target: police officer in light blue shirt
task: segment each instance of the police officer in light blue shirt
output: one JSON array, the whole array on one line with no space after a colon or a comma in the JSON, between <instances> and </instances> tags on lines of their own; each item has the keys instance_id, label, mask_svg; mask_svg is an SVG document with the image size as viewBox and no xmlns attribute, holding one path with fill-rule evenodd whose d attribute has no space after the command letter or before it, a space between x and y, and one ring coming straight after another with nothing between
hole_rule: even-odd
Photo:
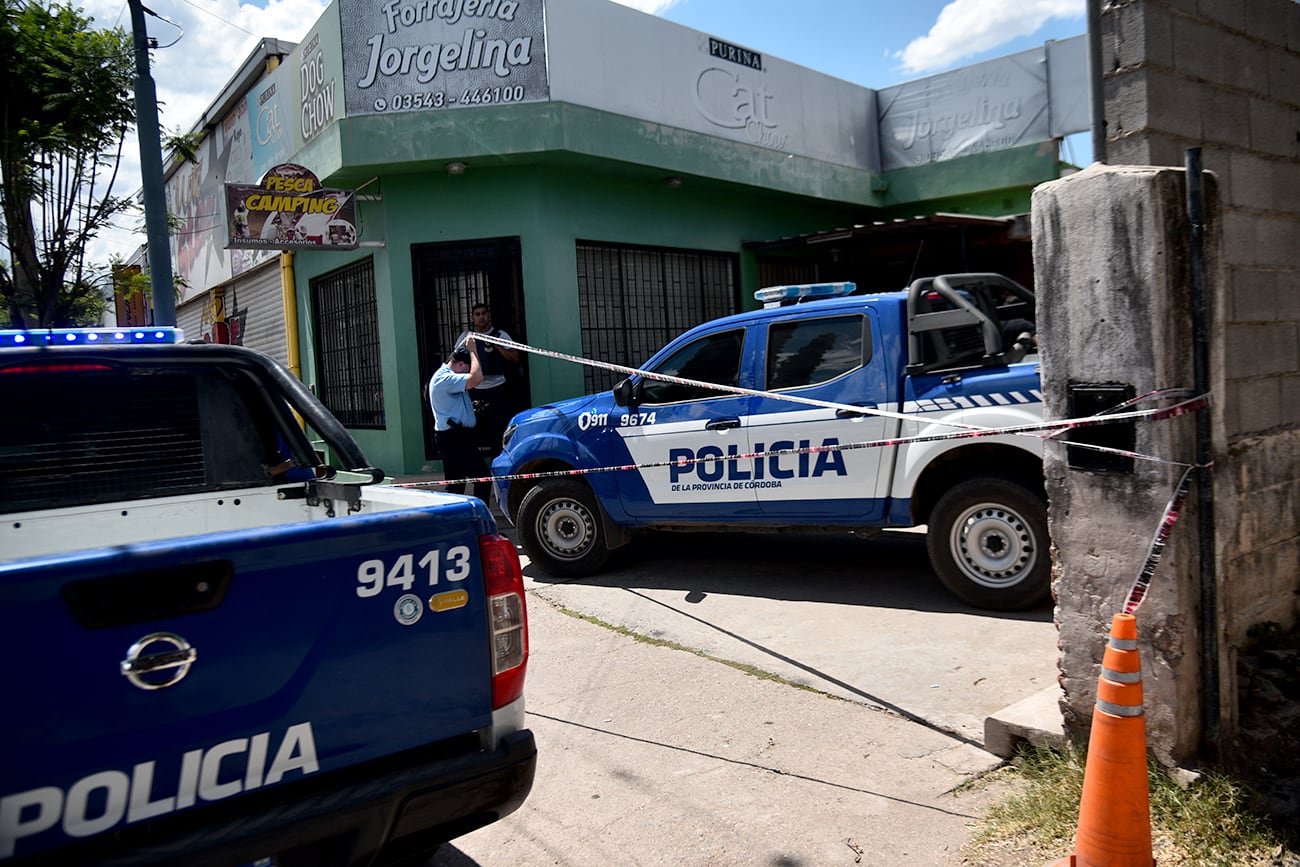
<instances>
[{"instance_id":1,"label":"police officer in light blue shirt","mask_svg":"<svg viewBox=\"0 0 1300 867\"><path fill-rule=\"evenodd\" d=\"M485 478L491 474L478 448L474 429L476 422L473 403L468 392L483 380L483 372L474 349L474 339L469 337L464 346L456 348L446 362L438 368L429 383L429 398L435 421L435 440L443 461L444 479L462 480L448 485L446 489L453 493L464 494L466 478ZM487 502L491 482L482 481L473 484L473 495Z\"/></svg>"}]
</instances>

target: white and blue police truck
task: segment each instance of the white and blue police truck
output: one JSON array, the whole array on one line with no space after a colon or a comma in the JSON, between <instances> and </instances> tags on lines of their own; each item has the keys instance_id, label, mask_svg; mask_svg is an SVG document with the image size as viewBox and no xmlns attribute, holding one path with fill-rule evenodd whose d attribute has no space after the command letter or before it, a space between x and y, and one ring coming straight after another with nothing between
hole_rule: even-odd
<instances>
[{"instance_id":1,"label":"white and blue police truck","mask_svg":"<svg viewBox=\"0 0 1300 867\"><path fill-rule=\"evenodd\" d=\"M883 528L928 525L928 550L935 571L952 593L975 606L998 609L1020 609L1041 602L1049 593L1050 557L1040 437L986 433L991 429L1038 423L1043 415L1038 359L1032 337L1034 293L998 274L953 274L914 281L905 291L858 295L852 283L773 287L756 293L764 308L706 322L672 341L610 391L555 403L515 415L505 435L504 450L493 463L496 495L531 561L553 576L587 576L605 568L613 552L642 530L823 531L869 533Z\"/></svg>"}]
</instances>

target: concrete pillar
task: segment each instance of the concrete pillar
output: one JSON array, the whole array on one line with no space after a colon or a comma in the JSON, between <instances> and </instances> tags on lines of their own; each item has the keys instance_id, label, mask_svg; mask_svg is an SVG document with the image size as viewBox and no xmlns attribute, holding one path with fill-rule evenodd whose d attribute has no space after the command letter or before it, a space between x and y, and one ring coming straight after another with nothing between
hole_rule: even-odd
<instances>
[{"instance_id":1,"label":"concrete pillar","mask_svg":"<svg viewBox=\"0 0 1300 867\"><path fill-rule=\"evenodd\" d=\"M1071 384L1131 385L1139 396L1158 387L1192 387L1191 321L1184 172L1176 168L1097 166L1040 187L1034 192L1032 210L1039 339L1047 417L1068 419ZM1067 735L1082 739L1089 728L1102 652L1112 615L1121 610L1146 557L1163 513L1183 470L1165 463L1135 461L1132 472L1108 472L1070 468L1063 444L1046 449L1045 465L1061 653L1062 709ZM1200 732L1198 633L1199 577L1194 495L1183 511L1138 616L1149 746L1164 763L1175 764L1196 754ZM1138 421L1135 452L1184 463L1194 460L1194 418L1190 416L1164 421ZM1206 175L1208 237L1216 237L1217 196L1213 176ZM1214 294L1216 269L1210 262L1208 293Z\"/></svg>"}]
</instances>

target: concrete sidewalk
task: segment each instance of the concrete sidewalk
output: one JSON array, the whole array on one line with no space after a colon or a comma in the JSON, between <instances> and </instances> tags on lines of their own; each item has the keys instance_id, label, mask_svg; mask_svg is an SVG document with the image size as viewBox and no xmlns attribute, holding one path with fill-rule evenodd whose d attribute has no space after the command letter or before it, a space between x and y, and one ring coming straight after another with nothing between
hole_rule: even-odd
<instances>
[{"instance_id":1,"label":"concrete sidewalk","mask_svg":"<svg viewBox=\"0 0 1300 867\"><path fill-rule=\"evenodd\" d=\"M528 720L539 744L538 774L531 796L514 815L444 846L432 865L624 865L923 864L960 863L959 849L993 793L983 788L953 791L999 762L984 750L887 712L755 676L683 650L649 644L567 614L530 593L529 611L533 650L527 683Z\"/></svg>"},{"instance_id":2,"label":"concrete sidewalk","mask_svg":"<svg viewBox=\"0 0 1300 867\"><path fill-rule=\"evenodd\" d=\"M550 579L524 560L532 649L527 689L528 722L539 742L538 774L531 796L514 815L444 846L431 867L555 864L562 865L958 864L974 824L1002 787L966 784L997 766L1021 738L1039 743L1058 736L1055 633L1048 610L1008 616L973 610L952 599L929 570L922 533L911 532L869 541L820 536L810 549L807 540L736 535L654 537L644 547L625 550L608 575L568 582Z\"/></svg>"}]
</instances>

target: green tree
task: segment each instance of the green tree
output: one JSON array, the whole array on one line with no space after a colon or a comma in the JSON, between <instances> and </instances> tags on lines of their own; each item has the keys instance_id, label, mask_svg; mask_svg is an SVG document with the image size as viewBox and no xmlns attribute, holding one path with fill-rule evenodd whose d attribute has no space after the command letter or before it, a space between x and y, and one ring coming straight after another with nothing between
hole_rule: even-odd
<instances>
[{"instance_id":1,"label":"green tree","mask_svg":"<svg viewBox=\"0 0 1300 867\"><path fill-rule=\"evenodd\" d=\"M133 96L134 62L130 37L123 29L92 30L92 20L71 6L45 0L0 0L0 207L2 239L9 263L0 263L0 298L14 327L48 327L89 324L103 304L90 297L103 291L85 260L85 246L118 215L134 206L130 198L111 195L122 155L123 136L135 119Z\"/></svg>"}]
</instances>

